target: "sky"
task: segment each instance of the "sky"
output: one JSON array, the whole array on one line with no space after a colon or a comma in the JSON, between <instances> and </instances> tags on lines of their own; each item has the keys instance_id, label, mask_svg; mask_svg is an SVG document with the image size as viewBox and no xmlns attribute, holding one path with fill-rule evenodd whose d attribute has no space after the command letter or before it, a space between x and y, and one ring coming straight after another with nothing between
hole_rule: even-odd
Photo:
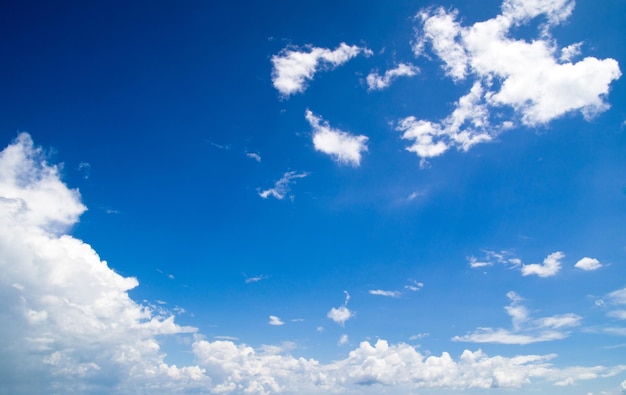
<instances>
[{"instance_id":1,"label":"sky","mask_svg":"<svg viewBox=\"0 0 626 395\"><path fill-rule=\"evenodd\" d=\"M317 1L304 3L285 0L216 2L96 1L33 2L28 0L0 3L0 320L0 394L511 394L626 395L626 165L625 1L619 0L484 0Z\"/></svg>"}]
</instances>

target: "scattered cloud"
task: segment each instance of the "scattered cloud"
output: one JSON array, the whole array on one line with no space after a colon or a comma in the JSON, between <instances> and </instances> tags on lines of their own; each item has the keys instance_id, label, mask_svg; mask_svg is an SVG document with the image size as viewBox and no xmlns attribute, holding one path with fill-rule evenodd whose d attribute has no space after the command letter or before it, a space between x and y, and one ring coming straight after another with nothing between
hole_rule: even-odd
<instances>
[{"instance_id":1,"label":"scattered cloud","mask_svg":"<svg viewBox=\"0 0 626 395\"><path fill-rule=\"evenodd\" d=\"M484 257L480 259L473 256L468 257L467 259L471 268L482 268L492 266L497 263L516 269L519 268L523 276L536 275L540 277L548 277L556 275L561 270L561 260L565 257L564 253L559 251L549 254L544 260L542 264L523 264L521 259L513 256L511 252L505 250L498 252L488 250L484 250Z\"/></svg>"},{"instance_id":2,"label":"scattered cloud","mask_svg":"<svg viewBox=\"0 0 626 395\"><path fill-rule=\"evenodd\" d=\"M574 265L577 268L587 271L591 271L596 270L602 267L603 266L598 260L594 258L585 257L581 259Z\"/></svg>"},{"instance_id":3,"label":"scattered cloud","mask_svg":"<svg viewBox=\"0 0 626 395\"><path fill-rule=\"evenodd\" d=\"M522 265L521 267L522 275L525 276L532 275L536 275L540 277L548 277L553 276L557 274L561 267L561 260L565 255L561 252L554 252L544 259L543 264L536 264Z\"/></svg>"},{"instance_id":4,"label":"scattered cloud","mask_svg":"<svg viewBox=\"0 0 626 395\"><path fill-rule=\"evenodd\" d=\"M279 54L272 56L271 60L273 65L272 76L272 81L274 86L280 93L284 97L288 97L293 94L297 93L301 93L306 90L308 82L313 80L315 73L321 70L332 69L343 64L361 53L363 53L369 56L372 52L367 49L356 46L352 46L342 43L334 50L310 46L302 48L295 47L283 49Z\"/></svg>"},{"instance_id":5,"label":"scattered cloud","mask_svg":"<svg viewBox=\"0 0 626 395\"><path fill-rule=\"evenodd\" d=\"M285 324L284 323L279 317L272 315L270 315L269 318L269 325L277 326L281 326Z\"/></svg>"},{"instance_id":6,"label":"scattered cloud","mask_svg":"<svg viewBox=\"0 0 626 395\"><path fill-rule=\"evenodd\" d=\"M421 282L415 281L416 280L411 280L411 284L405 285L404 289L415 292L421 290L424 286L425 285Z\"/></svg>"},{"instance_id":7,"label":"scattered cloud","mask_svg":"<svg viewBox=\"0 0 626 395\"><path fill-rule=\"evenodd\" d=\"M233 336L217 335L219 336L215 336L212 338L219 340L224 340L237 341L240 339L238 338Z\"/></svg>"},{"instance_id":8,"label":"scattered cloud","mask_svg":"<svg viewBox=\"0 0 626 395\"><path fill-rule=\"evenodd\" d=\"M345 290L344 292L346 296L345 301L343 305L337 308L333 308L327 313L327 317L329 318L338 324L344 326L345 322L355 316L355 312L351 311L347 307L350 297L349 293Z\"/></svg>"},{"instance_id":9,"label":"scattered cloud","mask_svg":"<svg viewBox=\"0 0 626 395\"><path fill-rule=\"evenodd\" d=\"M249 277L245 279L245 283L247 284L254 283L270 278L271 276L260 275L260 276Z\"/></svg>"},{"instance_id":10,"label":"scattered cloud","mask_svg":"<svg viewBox=\"0 0 626 395\"><path fill-rule=\"evenodd\" d=\"M253 159L258 162L261 162L262 158L261 157L258 153L250 152L246 152L246 156L249 158Z\"/></svg>"},{"instance_id":11,"label":"scattered cloud","mask_svg":"<svg viewBox=\"0 0 626 395\"><path fill-rule=\"evenodd\" d=\"M611 317L616 318L622 320L626 320L626 288L622 288L624 289L617 290L610 293L605 297L607 304L603 303L599 306L609 306L612 310L608 311L607 315ZM626 328L621 328L616 332L620 332L626 335ZM617 308L613 307L617 305Z\"/></svg>"},{"instance_id":12,"label":"scattered cloud","mask_svg":"<svg viewBox=\"0 0 626 395\"><path fill-rule=\"evenodd\" d=\"M277 182L276 180L274 187L264 190L259 190L258 192L259 196L265 199L271 196L279 200L284 199L289 193L291 191L290 184L296 182L293 180L306 177L310 174L307 172L302 172L290 171L285 173ZM289 197L293 199L293 195Z\"/></svg>"},{"instance_id":13,"label":"scattered cloud","mask_svg":"<svg viewBox=\"0 0 626 395\"><path fill-rule=\"evenodd\" d=\"M361 135L357 136L331 127L328 123L312 113L310 110L306 110L305 117L313 129L313 142L315 149L331 156L339 163L359 167L361 159L361 153L368 151L367 145L368 137Z\"/></svg>"},{"instance_id":14,"label":"scattered cloud","mask_svg":"<svg viewBox=\"0 0 626 395\"><path fill-rule=\"evenodd\" d=\"M375 72L370 73L366 78L366 80L368 87L368 91L381 90L389 87L392 82L399 77L404 76L409 77L414 76L419 72L419 68L410 64L400 63L396 68L388 70L382 76Z\"/></svg>"},{"instance_id":15,"label":"scattered cloud","mask_svg":"<svg viewBox=\"0 0 626 395\"><path fill-rule=\"evenodd\" d=\"M83 173L83 178L85 179L89 179L91 171L91 166L89 163L85 162L80 162L77 168L78 171Z\"/></svg>"},{"instance_id":16,"label":"scattered cloud","mask_svg":"<svg viewBox=\"0 0 626 395\"><path fill-rule=\"evenodd\" d=\"M375 290L369 290L369 294L374 295L376 295L388 297L398 297L402 294L401 293L400 291L389 291L377 289Z\"/></svg>"},{"instance_id":17,"label":"scattered cloud","mask_svg":"<svg viewBox=\"0 0 626 395\"><path fill-rule=\"evenodd\" d=\"M410 336L409 339L410 340L417 340L430 336L430 334L428 333L418 333L418 334Z\"/></svg>"},{"instance_id":18,"label":"scattered cloud","mask_svg":"<svg viewBox=\"0 0 626 395\"><path fill-rule=\"evenodd\" d=\"M500 328L480 327L475 331L463 336L456 336L451 339L454 341L480 343L517 344L527 344L557 340L566 338L569 334L566 329L580 325L581 317L572 313L562 314L539 318L535 319L531 319L528 309L522 304L523 298L512 291L506 294L510 301L509 305L505 306L505 310L512 320L512 330Z\"/></svg>"},{"instance_id":19,"label":"scattered cloud","mask_svg":"<svg viewBox=\"0 0 626 395\"><path fill-rule=\"evenodd\" d=\"M445 73L456 82L473 79L472 89L456 102L452 113L438 123L410 116L399 121L397 129L403 133L401 138L414 141L407 149L423 159L439 156L452 147L466 151L476 144L491 141L498 134L519 124L534 126L545 124L568 113L580 111L587 120L610 107L605 100L612 82L622 76L616 59L587 57L575 63L570 62L581 53L581 43L573 43L559 51L555 40L550 36L550 28L564 21L572 13L574 1L564 0L544 3L515 0L504 0L501 14L494 18L465 27L458 22L458 11L441 8L423 10L417 15L422 24L414 48L415 56L421 56L428 46L442 62ZM530 41L512 38L511 29L525 24L542 15L547 19L538 32L538 37ZM513 110L513 117L504 118L501 109Z\"/></svg>"},{"instance_id":20,"label":"scattered cloud","mask_svg":"<svg viewBox=\"0 0 626 395\"><path fill-rule=\"evenodd\" d=\"M347 334L342 334L338 341L337 345L342 346L348 344L349 340L349 338Z\"/></svg>"}]
</instances>

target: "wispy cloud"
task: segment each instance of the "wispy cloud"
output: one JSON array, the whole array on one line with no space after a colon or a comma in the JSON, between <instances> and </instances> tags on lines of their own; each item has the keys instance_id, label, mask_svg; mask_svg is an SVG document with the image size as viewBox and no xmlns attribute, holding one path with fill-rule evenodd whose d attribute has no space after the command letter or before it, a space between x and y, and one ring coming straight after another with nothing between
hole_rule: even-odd
<instances>
[{"instance_id":1,"label":"wispy cloud","mask_svg":"<svg viewBox=\"0 0 626 395\"><path fill-rule=\"evenodd\" d=\"M468 257L467 259L471 268L477 269L492 266L497 263L516 269L520 269L522 276L536 275L540 277L550 277L555 275L561 270L561 261L565 256L563 252L558 251L550 254L545 258L541 264L524 264L521 259L515 257L508 251L497 252L488 250L484 250L485 254L483 258L479 259L473 256Z\"/></svg>"},{"instance_id":2,"label":"wispy cloud","mask_svg":"<svg viewBox=\"0 0 626 395\"><path fill-rule=\"evenodd\" d=\"M354 135L331 127L328 123L312 113L310 110L306 110L305 117L313 129L313 141L315 149L331 156L339 163L359 167L362 153L368 151L367 145L368 137L361 135Z\"/></svg>"},{"instance_id":3,"label":"wispy cloud","mask_svg":"<svg viewBox=\"0 0 626 395\"><path fill-rule=\"evenodd\" d=\"M374 295L376 295L388 297L398 297L402 294L401 293L400 291L392 291L376 289L377 290L369 290L369 294Z\"/></svg>"},{"instance_id":4,"label":"wispy cloud","mask_svg":"<svg viewBox=\"0 0 626 395\"><path fill-rule=\"evenodd\" d=\"M532 319L529 312L525 306L521 304L523 299L513 291L506 294L511 302L508 306L505 306L505 310L512 320L512 329L481 327L475 331L463 336L455 336L451 340L461 342L486 343L511 344L527 344L557 340L565 338L570 334L565 330L580 325L581 317L572 313L555 315L547 317Z\"/></svg>"},{"instance_id":5,"label":"wispy cloud","mask_svg":"<svg viewBox=\"0 0 626 395\"><path fill-rule=\"evenodd\" d=\"M245 279L245 283L248 284L255 283L269 278L272 276L261 275L259 276L248 277Z\"/></svg>"},{"instance_id":6,"label":"wispy cloud","mask_svg":"<svg viewBox=\"0 0 626 395\"><path fill-rule=\"evenodd\" d=\"M246 152L246 156L258 162L261 162L262 158L261 157L258 153L250 152Z\"/></svg>"},{"instance_id":7,"label":"wispy cloud","mask_svg":"<svg viewBox=\"0 0 626 395\"><path fill-rule=\"evenodd\" d=\"M414 76L419 72L419 68L410 64L400 63L397 67L386 71L382 76L375 72L371 72L366 78L369 91L386 89L396 79L403 76L408 77Z\"/></svg>"},{"instance_id":8,"label":"wispy cloud","mask_svg":"<svg viewBox=\"0 0 626 395\"><path fill-rule=\"evenodd\" d=\"M312 80L316 72L321 70L334 68L343 64L361 53L371 54L371 50L352 45L352 46L342 43L334 50L310 46L302 48L295 47L283 49L279 54L272 56L271 60L273 65L272 76L272 81L275 88L285 97L289 96L296 93L301 93L306 90L308 82Z\"/></svg>"},{"instance_id":9,"label":"wispy cloud","mask_svg":"<svg viewBox=\"0 0 626 395\"><path fill-rule=\"evenodd\" d=\"M259 196L265 199L271 196L279 200L283 199L288 195L291 190L290 184L294 183L297 179L306 177L310 174L307 172L302 172L290 171L283 174L281 178L275 182L274 187L264 190L259 190L258 192ZM294 196L289 196L292 198Z\"/></svg>"}]
</instances>

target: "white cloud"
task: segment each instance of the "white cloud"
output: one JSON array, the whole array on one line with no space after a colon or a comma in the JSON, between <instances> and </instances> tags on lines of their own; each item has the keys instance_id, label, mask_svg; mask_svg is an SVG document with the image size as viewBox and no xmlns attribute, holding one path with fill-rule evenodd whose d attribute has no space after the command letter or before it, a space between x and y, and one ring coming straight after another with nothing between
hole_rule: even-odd
<instances>
[{"instance_id":1,"label":"white cloud","mask_svg":"<svg viewBox=\"0 0 626 395\"><path fill-rule=\"evenodd\" d=\"M565 255L561 252L554 252L546 257L543 262L543 264L536 264L522 265L521 267L522 275L525 276L532 275L536 275L540 277L548 277L553 276L557 274L561 267L561 260Z\"/></svg>"},{"instance_id":2,"label":"white cloud","mask_svg":"<svg viewBox=\"0 0 626 395\"><path fill-rule=\"evenodd\" d=\"M389 291L377 289L375 290L369 290L369 294L374 295L384 296L387 297L399 297L402 293L398 291Z\"/></svg>"},{"instance_id":3,"label":"white cloud","mask_svg":"<svg viewBox=\"0 0 626 395\"><path fill-rule=\"evenodd\" d=\"M276 326L280 326L284 325L284 323L279 317L272 315L270 315L269 318L269 325Z\"/></svg>"},{"instance_id":4,"label":"white cloud","mask_svg":"<svg viewBox=\"0 0 626 395\"><path fill-rule=\"evenodd\" d=\"M580 54L581 43L570 44L558 52L556 42L549 33L551 27L562 22L572 13L574 2L567 0L540 2L533 0L505 0L502 5L502 13L494 18L464 27L457 22L458 12L440 8L420 12L418 16L423 26L414 49L416 57L422 54L427 43L442 61L445 73L455 81L473 78L472 90L457 102L452 114L438 123L409 116L398 123L398 130L404 132L403 138L415 140L407 149L424 158L439 156L449 148L467 150L475 144L490 141L500 133L521 123L530 126L545 124L568 113L580 111L587 119L609 108L605 100L611 83L622 75L616 60L587 57L573 64L571 60ZM542 15L548 20L541 28L536 39L527 41L511 37L512 28L527 24L533 19ZM502 119L501 108L512 109L515 115L512 119Z\"/></svg>"},{"instance_id":5,"label":"white cloud","mask_svg":"<svg viewBox=\"0 0 626 395\"><path fill-rule=\"evenodd\" d=\"M129 297L128 292L139 284L135 278L121 276L111 269L89 245L65 233L86 209L81 202L78 191L69 189L59 178L57 167L47 164L39 148L35 147L29 135L22 134L0 154L0 282L2 327L0 331L0 346L4 355L0 368L3 373L3 389L13 393L53 393L70 389L76 393L133 393L149 391L146 386L159 387L168 392L177 392L183 385L192 388L202 382L202 369L196 366L180 368L165 363L156 336L197 332L195 328L176 325L173 314L162 308L138 304ZM34 375L42 379L31 380Z\"/></svg>"},{"instance_id":6,"label":"white cloud","mask_svg":"<svg viewBox=\"0 0 626 395\"><path fill-rule=\"evenodd\" d=\"M388 70L382 76L375 72L370 73L366 78L367 85L369 91L376 90L381 90L389 87L392 82L399 77L403 76L410 77L415 75L419 72L419 68L410 64L400 63L396 68Z\"/></svg>"},{"instance_id":7,"label":"white cloud","mask_svg":"<svg viewBox=\"0 0 626 395\"><path fill-rule=\"evenodd\" d=\"M334 50L309 46L303 49L295 48L285 48L277 55L272 56L271 60L273 65L272 76L273 85L285 98L296 93L302 93L307 87L307 83L312 80L315 73L321 69L332 69L344 63L363 52L367 55L371 54L371 51L357 46L350 46L344 43L342 43Z\"/></svg>"},{"instance_id":8,"label":"white cloud","mask_svg":"<svg viewBox=\"0 0 626 395\"><path fill-rule=\"evenodd\" d=\"M255 161L260 162L261 162L262 158L261 157L258 153L251 152L247 152L246 155L248 157L255 160Z\"/></svg>"},{"instance_id":9,"label":"white cloud","mask_svg":"<svg viewBox=\"0 0 626 395\"><path fill-rule=\"evenodd\" d=\"M405 285L404 289L415 292L418 291L424 287L424 285L422 282L414 281L416 280L411 280L411 284Z\"/></svg>"},{"instance_id":10,"label":"white cloud","mask_svg":"<svg viewBox=\"0 0 626 395\"><path fill-rule=\"evenodd\" d=\"M506 294L511 302L508 306L505 306L505 310L512 320L513 329L511 330L500 328L481 327L466 335L453 337L453 341L481 343L516 344L527 344L557 340L562 339L567 337L569 333L564 330L580 325L581 317L573 313L561 314L535 319L531 319L530 314L526 307L520 304L524 299L512 291Z\"/></svg>"},{"instance_id":11,"label":"white cloud","mask_svg":"<svg viewBox=\"0 0 626 395\"><path fill-rule=\"evenodd\" d=\"M349 340L349 338L347 334L342 334L337 344L340 346L342 346L348 344Z\"/></svg>"},{"instance_id":12,"label":"white cloud","mask_svg":"<svg viewBox=\"0 0 626 395\"><path fill-rule=\"evenodd\" d=\"M602 265L598 260L594 258L585 257L581 259L575 264L575 267L586 271L591 271L596 270L602 267Z\"/></svg>"},{"instance_id":13,"label":"white cloud","mask_svg":"<svg viewBox=\"0 0 626 395\"><path fill-rule=\"evenodd\" d=\"M277 182L276 180L274 187L264 190L259 190L258 192L259 196L265 199L271 196L279 200L283 199L288 195L291 190L290 185L292 183L297 179L306 177L310 174L308 172L304 172L300 173L295 171L290 171L285 173ZM289 196L292 198L294 196Z\"/></svg>"},{"instance_id":14,"label":"white cloud","mask_svg":"<svg viewBox=\"0 0 626 395\"><path fill-rule=\"evenodd\" d=\"M345 290L344 292L346 296L345 301L343 305L337 308L333 308L327 313L327 317L342 326L344 326L345 322L355 316L355 313L347 308L347 305L349 301L350 297L349 293Z\"/></svg>"},{"instance_id":15,"label":"white cloud","mask_svg":"<svg viewBox=\"0 0 626 395\"><path fill-rule=\"evenodd\" d=\"M361 153L368 151L367 145L368 137L361 135L354 135L331 127L328 123L312 113L310 110L306 110L305 117L313 129L313 141L315 149L331 156L338 162L356 167L360 166L361 157Z\"/></svg>"},{"instance_id":16,"label":"white cloud","mask_svg":"<svg viewBox=\"0 0 626 395\"><path fill-rule=\"evenodd\" d=\"M262 276L259 276L249 277L245 279L245 283L248 284L254 283L270 278L270 276L260 275Z\"/></svg>"}]
</instances>

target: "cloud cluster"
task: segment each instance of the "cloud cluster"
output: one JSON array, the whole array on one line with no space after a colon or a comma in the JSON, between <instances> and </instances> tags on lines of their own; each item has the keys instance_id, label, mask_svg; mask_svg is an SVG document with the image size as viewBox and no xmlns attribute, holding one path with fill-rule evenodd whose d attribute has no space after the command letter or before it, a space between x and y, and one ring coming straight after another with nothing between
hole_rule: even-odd
<instances>
[{"instance_id":1,"label":"cloud cluster","mask_svg":"<svg viewBox=\"0 0 626 395\"><path fill-rule=\"evenodd\" d=\"M309 110L306 110L305 117L313 129L313 142L315 149L331 156L339 163L358 167L360 164L362 152L367 152L367 145L368 137L361 135L355 135L330 127L329 123L324 121Z\"/></svg>"},{"instance_id":2,"label":"cloud cluster","mask_svg":"<svg viewBox=\"0 0 626 395\"><path fill-rule=\"evenodd\" d=\"M456 82L473 79L471 90L456 102L454 112L438 123L410 116L398 122L397 130L403 132L402 138L414 141L407 149L424 158L436 157L453 147L466 151L475 144L490 141L501 132L520 123L529 126L542 125L571 112L580 111L587 119L609 108L604 99L608 93L610 84L622 75L616 60L587 57L573 64L571 60L580 55L581 43L572 44L559 51L555 41L550 35L550 28L564 21L572 12L575 2L568 0L542 2L523 0L505 0L502 5L502 13L494 18L464 27L457 21L458 11L441 8L420 11L418 16L423 24L413 51L419 57L428 45L436 56L442 60L444 72ZM541 16L546 20L536 38L529 42L511 37L511 31ZM499 114L501 109L513 109L514 117L505 119Z\"/></svg>"},{"instance_id":3,"label":"cloud cluster","mask_svg":"<svg viewBox=\"0 0 626 395\"><path fill-rule=\"evenodd\" d=\"M567 328L571 328L579 325L582 317L572 313L563 314L540 318L531 319L530 314L525 306L520 303L524 300L518 295L512 291L506 294L511 302L505 308L505 310L512 320L512 329L482 327L473 332L463 336L456 336L451 340L462 342L485 343L512 344L528 344L562 339L568 336Z\"/></svg>"},{"instance_id":4,"label":"cloud cluster","mask_svg":"<svg viewBox=\"0 0 626 395\"><path fill-rule=\"evenodd\" d=\"M139 284L136 279L121 276L111 269L89 245L65 233L85 210L77 190L71 190L60 180L57 167L47 164L41 150L35 147L29 135L22 134L0 154L0 282L2 327L0 331L0 349L4 350L1 365L3 387L11 392L50 393L71 388L77 393L101 392L100 387L122 388L135 385L162 385L167 389L180 384L191 385L203 374L197 365L180 369L165 363L155 336L194 333L196 328L179 326L166 310L138 304L129 297L128 292ZM28 376L40 376L42 380L28 380ZM140 376L141 383L134 382Z\"/></svg>"},{"instance_id":5,"label":"cloud cluster","mask_svg":"<svg viewBox=\"0 0 626 395\"><path fill-rule=\"evenodd\" d=\"M312 80L316 72L322 69L331 69L343 64L361 53L371 54L371 50L352 45L352 46L342 43L334 50L310 46L303 49L297 48L286 48L276 55L272 56L271 60L273 65L272 76L272 81L275 88L285 97L289 96L296 93L301 93L305 91L307 87L307 82Z\"/></svg>"},{"instance_id":6,"label":"cloud cluster","mask_svg":"<svg viewBox=\"0 0 626 395\"><path fill-rule=\"evenodd\" d=\"M107 393L130 394L140 393L163 394L176 393L247 394L292 393L310 394L329 393L379 393L383 385L396 385L399 389L520 387L533 380L546 380L555 384L593 378L622 371L623 367L576 367L556 370L549 362L555 355L527 355L510 358L498 356L490 357L480 351L464 351L456 361L447 352L437 356L423 356L412 346L401 343L393 345L382 339L373 344L364 341L345 358L325 364L313 359L297 358L290 355L293 345L253 347L234 343L235 338L227 337L211 342L204 339L195 328L175 324L174 316L162 306L141 305L131 299L127 292L138 285L137 279L121 276L111 269L90 246L66 233L84 210L78 191L70 189L61 181L56 167L48 165L28 135L22 134L0 156L0 316L4 325L0 329L0 347L4 357L0 362L0 393ZM159 342L162 336L189 336L195 364L179 367L166 363ZM579 319L571 314L530 320L516 297L511 296L512 302L507 310L518 326L531 325L558 330L574 325ZM341 325L355 314L347 308L349 296L348 292L343 306L331 309L328 316ZM625 293L621 290L607 296L617 303L623 302ZM270 324L283 323L279 317L270 316ZM349 338L343 335L338 341L345 345Z\"/></svg>"}]
</instances>

